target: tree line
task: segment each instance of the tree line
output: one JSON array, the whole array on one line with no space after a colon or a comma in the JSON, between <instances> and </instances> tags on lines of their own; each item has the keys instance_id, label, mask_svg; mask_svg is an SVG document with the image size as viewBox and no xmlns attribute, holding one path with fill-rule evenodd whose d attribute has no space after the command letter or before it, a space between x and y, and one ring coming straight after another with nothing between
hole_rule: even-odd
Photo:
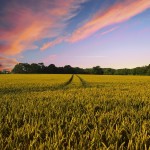
<instances>
[{"instance_id":1,"label":"tree line","mask_svg":"<svg viewBox=\"0 0 150 150\"><path fill-rule=\"evenodd\" d=\"M53 64L48 65L50 66L45 66L44 63L34 63L30 64L26 63L19 63L15 65L15 66L10 73L19 74L91 74L108 75L150 75L150 63L148 66L138 67L131 69L123 68L125 69L119 69L105 68L101 68L100 66L92 67L94 68L89 68L85 69L77 67L72 67L69 65L67 65L63 67L58 67Z\"/></svg>"}]
</instances>

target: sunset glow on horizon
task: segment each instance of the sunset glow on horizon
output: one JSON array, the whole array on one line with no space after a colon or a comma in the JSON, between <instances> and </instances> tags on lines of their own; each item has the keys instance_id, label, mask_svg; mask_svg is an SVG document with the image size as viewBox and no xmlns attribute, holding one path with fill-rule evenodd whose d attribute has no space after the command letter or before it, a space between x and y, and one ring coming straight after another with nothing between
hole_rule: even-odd
<instances>
[{"instance_id":1,"label":"sunset glow on horizon","mask_svg":"<svg viewBox=\"0 0 150 150\"><path fill-rule=\"evenodd\" d=\"M104 0L106 1L98 0L24 0L12 0L8 1L4 0L0 0L0 70L6 69L10 70L18 63L38 63L43 62L45 65L54 64L58 66L70 65L74 67L76 66L86 68L96 66L98 65L104 68L108 67L115 68L133 68L138 66L142 66L150 64L150 0Z\"/></svg>"}]
</instances>

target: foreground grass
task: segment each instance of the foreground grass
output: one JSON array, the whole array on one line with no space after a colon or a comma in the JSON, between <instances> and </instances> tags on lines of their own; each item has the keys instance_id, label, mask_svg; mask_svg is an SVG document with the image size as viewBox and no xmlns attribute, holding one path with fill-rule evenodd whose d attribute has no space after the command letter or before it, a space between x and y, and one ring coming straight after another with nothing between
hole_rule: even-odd
<instances>
[{"instance_id":1,"label":"foreground grass","mask_svg":"<svg viewBox=\"0 0 150 150\"><path fill-rule=\"evenodd\" d=\"M150 148L150 77L122 76L95 76L79 75L79 79L77 76L65 75L9 75L7 76L0 76L0 85L1 89L0 98L0 149L61 149L94 149L111 150L118 149L122 150L126 149L147 150Z\"/></svg>"}]
</instances>

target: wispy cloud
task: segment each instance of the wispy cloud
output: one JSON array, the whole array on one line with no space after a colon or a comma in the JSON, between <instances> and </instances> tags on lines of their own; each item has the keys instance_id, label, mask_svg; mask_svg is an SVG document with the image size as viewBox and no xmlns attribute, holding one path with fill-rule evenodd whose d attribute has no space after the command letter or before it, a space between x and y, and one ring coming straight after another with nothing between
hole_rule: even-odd
<instances>
[{"instance_id":1,"label":"wispy cloud","mask_svg":"<svg viewBox=\"0 0 150 150\"><path fill-rule=\"evenodd\" d=\"M43 59L43 61L45 64L49 64L53 62L57 57L57 55L55 54L51 54L53 55L50 55Z\"/></svg>"},{"instance_id":2,"label":"wispy cloud","mask_svg":"<svg viewBox=\"0 0 150 150\"><path fill-rule=\"evenodd\" d=\"M149 8L150 8L150 1L148 0L125 0L122 2L123 1L119 2L117 1L114 5L109 8L109 9L102 13L103 12L99 11L86 23L82 26L76 30L74 31L69 40L69 42L75 42L84 39L88 37L94 33L107 26L114 24L120 23L125 21L140 13Z\"/></svg>"},{"instance_id":3,"label":"wispy cloud","mask_svg":"<svg viewBox=\"0 0 150 150\"><path fill-rule=\"evenodd\" d=\"M24 1L16 0L14 1L6 2L5 7L4 9L0 10L1 14L6 14L0 16L0 53L10 55L15 55L25 50L38 48L34 43L34 42L42 39L56 37L62 34L63 31L67 25L67 20L68 20L73 17L77 14L76 10L80 8L80 4L88 0L68 0L70 1L62 0L52 0L54 1L46 0L28 0ZM43 50L50 45L46 46L46 43L42 48Z\"/></svg>"},{"instance_id":4,"label":"wispy cloud","mask_svg":"<svg viewBox=\"0 0 150 150\"><path fill-rule=\"evenodd\" d=\"M50 42L48 42L44 44L43 45L40 49L41 51L42 49L42 51L54 46L64 41L65 41L65 37L59 37L54 40Z\"/></svg>"},{"instance_id":5,"label":"wispy cloud","mask_svg":"<svg viewBox=\"0 0 150 150\"><path fill-rule=\"evenodd\" d=\"M11 68L14 67L18 62L16 59L3 57L0 56L0 71L4 69L9 70L13 69Z\"/></svg>"},{"instance_id":6,"label":"wispy cloud","mask_svg":"<svg viewBox=\"0 0 150 150\"><path fill-rule=\"evenodd\" d=\"M114 27L108 30L101 33L101 35L104 35L114 31L120 27L118 26L116 27Z\"/></svg>"},{"instance_id":7,"label":"wispy cloud","mask_svg":"<svg viewBox=\"0 0 150 150\"><path fill-rule=\"evenodd\" d=\"M54 46L64 41L69 42L75 42L84 39L103 28L107 26L125 21L149 8L150 8L150 0L125 0L122 2L116 1L116 3L103 12L100 10L95 13L92 18L83 25L73 32L70 37L70 33L66 33L69 35L65 37L60 36L64 33L64 31L68 24L68 20L72 18L78 14L78 10L81 6L81 4L90 0L68 0L70 1L62 0L52 0L54 1L46 0L30 0L32 1L27 0L22 2L19 0L14 1L6 2L4 9L0 10L0 14L6 14L4 15L0 15L0 53L8 55L14 55L18 54L23 51L28 50L39 48L35 43L36 42L48 38L55 38L55 41L46 42L41 46L40 50L44 50ZM116 29L112 29L102 33L102 35L106 34L115 30Z\"/></svg>"},{"instance_id":8,"label":"wispy cloud","mask_svg":"<svg viewBox=\"0 0 150 150\"><path fill-rule=\"evenodd\" d=\"M82 58L106 58L106 56L94 56L90 55L92 56L88 55L87 56L85 55L81 56L65 56L63 57L68 57L69 59L69 57Z\"/></svg>"}]
</instances>

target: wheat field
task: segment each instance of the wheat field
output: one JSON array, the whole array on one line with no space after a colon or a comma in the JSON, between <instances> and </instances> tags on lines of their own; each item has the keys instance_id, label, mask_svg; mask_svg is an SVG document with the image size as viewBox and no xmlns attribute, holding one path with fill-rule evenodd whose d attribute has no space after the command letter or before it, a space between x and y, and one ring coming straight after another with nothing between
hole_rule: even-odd
<instances>
[{"instance_id":1,"label":"wheat field","mask_svg":"<svg viewBox=\"0 0 150 150\"><path fill-rule=\"evenodd\" d=\"M150 150L150 77L144 76L110 76L88 75L27 75L15 75L11 74L9 75L0 75L0 149L3 150L43 150L47 149L54 150L132 150Z\"/></svg>"}]
</instances>

